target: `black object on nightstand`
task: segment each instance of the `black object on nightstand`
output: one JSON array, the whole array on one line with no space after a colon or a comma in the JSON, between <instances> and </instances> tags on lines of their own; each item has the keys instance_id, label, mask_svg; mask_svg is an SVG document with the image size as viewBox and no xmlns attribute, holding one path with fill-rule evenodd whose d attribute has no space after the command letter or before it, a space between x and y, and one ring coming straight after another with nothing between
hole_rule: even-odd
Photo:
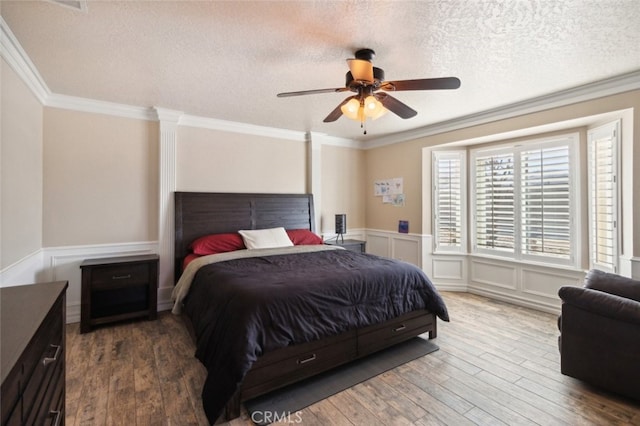
<instances>
[{"instance_id":1,"label":"black object on nightstand","mask_svg":"<svg viewBox=\"0 0 640 426\"><path fill-rule=\"evenodd\" d=\"M343 240L335 240L325 241L325 244L332 245L337 245L343 247L348 250L364 253L366 252L366 241L350 239Z\"/></svg>"},{"instance_id":2,"label":"black object on nightstand","mask_svg":"<svg viewBox=\"0 0 640 426\"><path fill-rule=\"evenodd\" d=\"M147 316L149 320L155 320L157 316L158 258L157 254L148 255L128 256L85 260L80 266L82 273L81 300L81 318L80 333L91 331L92 326L128 319Z\"/></svg>"}]
</instances>

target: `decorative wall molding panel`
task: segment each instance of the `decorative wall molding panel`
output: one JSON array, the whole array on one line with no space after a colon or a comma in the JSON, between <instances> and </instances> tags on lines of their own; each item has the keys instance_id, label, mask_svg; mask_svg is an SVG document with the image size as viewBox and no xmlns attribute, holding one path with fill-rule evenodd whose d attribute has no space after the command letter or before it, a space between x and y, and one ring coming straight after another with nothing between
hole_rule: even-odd
<instances>
[{"instance_id":1,"label":"decorative wall molding panel","mask_svg":"<svg viewBox=\"0 0 640 426\"><path fill-rule=\"evenodd\" d=\"M640 258L636 257L630 257L621 256L619 260L619 273L622 275L631 277L636 280L640 280Z\"/></svg>"},{"instance_id":2,"label":"decorative wall molding panel","mask_svg":"<svg viewBox=\"0 0 640 426\"><path fill-rule=\"evenodd\" d=\"M423 236L416 234L402 234L397 232L367 229L365 232L367 244L367 252L378 255L405 261L413 264L423 269L422 249L423 251Z\"/></svg>"},{"instance_id":3,"label":"decorative wall molding panel","mask_svg":"<svg viewBox=\"0 0 640 426\"><path fill-rule=\"evenodd\" d=\"M640 280L640 259L639 257L635 257L631 259L631 273L629 274L632 278L636 280Z\"/></svg>"},{"instance_id":4,"label":"decorative wall molding panel","mask_svg":"<svg viewBox=\"0 0 640 426\"><path fill-rule=\"evenodd\" d=\"M464 291L556 314L560 313L560 301L557 295L558 289L564 285L582 285L586 271L574 271L473 256L431 253L431 235L404 234L388 231L361 229L354 229L345 235L346 239L367 240L367 252L406 261L422 268L440 291ZM0 271L0 286L7 286L59 280L69 280L69 288L67 294L67 323L78 322L80 318L81 284L81 272L79 266L85 259L158 253L159 242L146 242L43 248ZM160 287L158 291L158 311L170 310L172 306L171 297L172 287ZM631 276L640 279L640 258L634 258L630 260L636 274ZM322 233L325 240L336 236L332 232Z\"/></svg>"},{"instance_id":5,"label":"decorative wall molding panel","mask_svg":"<svg viewBox=\"0 0 640 426\"><path fill-rule=\"evenodd\" d=\"M557 295L558 289L564 285L581 285L586 271L576 271L546 266L542 266L463 254L443 254L433 253L432 235L403 234L387 231L366 229L367 252L407 261L421 267L440 291L465 291L556 314L560 312L560 300ZM640 267L640 262L635 263Z\"/></svg>"},{"instance_id":6,"label":"decorative wall molding panel","mask_svg":"<svg viewBox=\"0 0 640 426\"><path fill-rule=\"evenodd\" d=\"M433 272L432 276L434 280L442 279L447 280L463 280L465 273L464 274L465 264L464 259L434 259L433 266Z\"/></svg>"},{"instance_id":7,"label":"decorative wall molding panel","mask_svg":"<svg viewBox=\"0 0 640 426\"><path fill-rule=\"evenodd\" d=\"M585 275L584 271L569 270L547 266L541 266L497 259L474 256L469 256L469 272L468 291L473 293L556 314L560 313L561 302L558 296L558 291L561 286L568 285L581 286Z\"/></svg>"},{"instance_id":8,"label":"decorative wall molding panel","mask_svg":"<svg viewBox=\"0 0 640 426\"><path fill-rule=\"evenodd\" d=\"M516 282L517 280L516 273L516 266L512 264L501 264L491 261L479 260L471 258L470 263L470 278L477 287L487 286L491 288L499 287L505 290L517 290Z\"/></svg>"}]
</instances>

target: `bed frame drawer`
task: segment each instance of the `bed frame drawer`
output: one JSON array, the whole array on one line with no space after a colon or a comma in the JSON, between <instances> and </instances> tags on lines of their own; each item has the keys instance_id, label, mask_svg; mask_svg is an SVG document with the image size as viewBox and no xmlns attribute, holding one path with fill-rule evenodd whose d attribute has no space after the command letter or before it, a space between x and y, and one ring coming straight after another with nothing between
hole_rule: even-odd
<instances>
[{"instance_id":1,"label":"bed frame drawer","mask_svg":"<svg viewBox=\"0 0 640 426\"><path fill-rule=\"evenodd\" d=\"M320 373L336 366L350 361L356 358L357 350L357 340L355 331L350 331L326 340L318 342L312 342L292 347L297 350L288 352L284 358L281 352L275 352L261 357L254 365L243 381L243 389L242 393L243 401L263 393Z\"/></svg>"},{"instance_id":2,"label":"bed frame drawer","mask_svg":"<svg viewBox=\"0 0 640 426\"><path fill-rule=\"evenodd\" d=\"M431 330L435 327L435 316L427 311L414 311L401 316L389 322L364 328L358 331L358 357L363 356Z\"/></svg>"}]
</instances>

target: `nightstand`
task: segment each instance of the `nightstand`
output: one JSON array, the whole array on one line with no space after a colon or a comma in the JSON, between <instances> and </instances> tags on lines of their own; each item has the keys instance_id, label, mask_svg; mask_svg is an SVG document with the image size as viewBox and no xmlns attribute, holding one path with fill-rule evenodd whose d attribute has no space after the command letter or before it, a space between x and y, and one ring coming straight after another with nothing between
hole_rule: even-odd
<instances>
[{"instance_id":1,"label":"nightstand","mask_svg":"<svg viewBox=\"0 0 640 426\"><path fill-rule=\"evenodd\" d=\"M85 260L80 266L82 273L81 300L81 318L80 333L90 332L92 326L145 316L150 320L157 319L158 255L148 255L128 256Z\"/></svg>"},{"instance_id":2,"label":"nightstand","mask_svg":"<svg viewBox=\"0 0 640 426\"><path fill-rule=\"evenodd\" d=\"M336 240L325 241L325 244L332 245L337 245L343 247L348 250L364 253L366 252L366 241L351 239L345 239L344 241L340 240L336 241Z\"/></svg>"}]
</instances>

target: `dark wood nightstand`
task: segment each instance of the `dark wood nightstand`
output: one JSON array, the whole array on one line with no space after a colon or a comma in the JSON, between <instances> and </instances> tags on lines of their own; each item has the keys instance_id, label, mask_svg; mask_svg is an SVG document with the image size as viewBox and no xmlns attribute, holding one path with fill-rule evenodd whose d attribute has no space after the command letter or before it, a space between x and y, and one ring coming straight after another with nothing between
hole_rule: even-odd
<instances>
[{"instance_id":1,"label":"dark wood nightstand","mask_svg":"<svg viewBox=\"0 0 640 426\"><path fill-rule=\"evenodd\" d=\"M158 255L147 255L130 256L85 260L80 266L82 273L81 300L81 323L80 328L81 334L90 331L93 326L128 319L147 316L149 320L157 319Z\"/></svg>"},{"instance_id":2,"label":"dark wood nightstand","mask_svg":"<svg viewBox=\"0 0 640 426\"><path fill-rule=\"evenodd\" d=\"M348 250L364 253L366 252L366 241L351 239L345 239L344 241L340 239L339 241L333 240L325 241L325 244L332 245L337 245L343 247Z\"/></svg>"}]
</instances>

